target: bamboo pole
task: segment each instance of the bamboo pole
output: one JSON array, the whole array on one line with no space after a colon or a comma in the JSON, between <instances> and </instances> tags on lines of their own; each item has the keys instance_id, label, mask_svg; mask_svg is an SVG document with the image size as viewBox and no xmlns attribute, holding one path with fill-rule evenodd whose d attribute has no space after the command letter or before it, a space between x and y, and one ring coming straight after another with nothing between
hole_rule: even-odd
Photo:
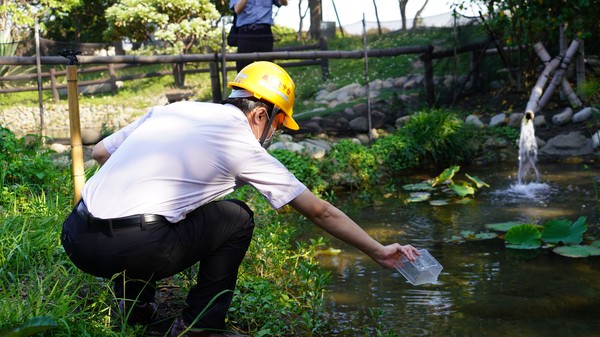
<instances>
[{"instance_id":1,"label":"bamboo pole","mask_svg":"<svg viewBox=\"0 0 600 337\"><path fill-rule=\"evenodd\" d=\"M42 138L42 140L45 144L45 137L44 118L43 97L42 92L43 88L42 83L41 69L40 48L40 41L38 20L36 16L35 21L35 40L36 60L37 82L38 91L39 113L40 118L39 133Z\"/></svg>"},{"instance_id":2,"label":"bamboo pole","mask_svg":"<svg viewBox=\"0 0 600 337\"><path fill-rule=\"evenodd\" d=\"M78 99L77 69L77 65L67 65L67 83L68 101L70 125L72 160L72 168L74 192L73 200L73 204L75 204L81 199L81 191L85 182L85 177L83 159L83 149L82 145Z\"/></svg>"},{"instance_id":3,"label":"bamboo pole","mask_svg":"<svg viewBox=\"0 0 600 337\"><path fill-rule=\"evenodd\" d=\"M366 24L365 15L363 12L363 18L362 22L363 26L363 45L364 51L365 73L366 88L367 104L367 110L368 130L368 134L369 140L372 144L373 139L372 132L372 117L371 113L370 86L368 60L367 44L366 33Z\"/></svg>"},{"instance_id":4,"label":"bamboo pole","mask_svg":"<svg viewBox=\"0 0 600 337\"><path fill-rule=\"evenodd\" d=\"M573 40L570 45L566 52L564 57L561 61L559 69L555 73L552 80L549 84L548 87L539 101L538 109L540 109L547 104L556 88L560 85L563 80L568 67L574 55L577 51L579 47L579 40ZM573 103L573 97L569 97L569 101ZM573 96L577 96L572 92L571 92Z\"/></svg>"},{"instance_id":5,"label":"bamboo pole","mask_svg":"<svg viewBox=\"0 0 600 337\"><path fill-rule=\"evenodd\" d=\"M570 104L574 107L580 107L584 104L575 93L571 86L565 77L563 75L560 85L561 85L560 89L562 93L566 96ZM540 59L546 64L550 63L551 58L549 54L544 47L540 42L539 42L534 45L534 50L537 54ZM540 104L535 112L537 113L543 105L540 102ZM542 101L543 97L539 100Z\"/></svg>"}]
</instances>

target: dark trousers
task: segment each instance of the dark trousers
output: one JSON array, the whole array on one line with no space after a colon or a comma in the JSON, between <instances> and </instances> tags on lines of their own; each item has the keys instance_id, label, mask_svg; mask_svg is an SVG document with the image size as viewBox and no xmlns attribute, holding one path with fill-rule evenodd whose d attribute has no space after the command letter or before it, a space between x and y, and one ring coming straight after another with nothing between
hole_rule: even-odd
<instances>
[{"instance_id":1,"label":"dark trousers","mask_svg":"<svg viewBox=\"0 0 600 337\"><path fill-rule=\"evenodd\" d=\"M114 281L116 297L144 302L154 302L156 281L176 274L185 270L198 262L200 266L196 285L188 291L187 306L182 315L187 323L197 322L194 326L201 328L225 329L225 317L231 301L239 267L251 241L254 226L253 213L245 203L237 200L225 200L208 203L187 214L186 218L177 223L171 223L165 220L147 224L146 229L136 226L110 231L91 225L74 210L63 223L62 243L68 256L77 267L85 272L99 277L110 278L118 274ZM208 309L208 303L220 294L212 304ZM204 310L202 317L197 316Z\"/></svg>"},{"instance_id":2,"label":"dark trousers","mask_svg":"<svg viewBox=\"0 0 600 337\"><path fill-rule=\"evenodd\" d=\"M267 52L272 52L273 50L274 39L270 25L261 25L256 28L252 26L248 27L241 26L238 31L238 47L237 52L240 53ZM236 70L238 72L247 65L253 62L252 60L240 60L236 62Z\"/></svg>"}]
</instances>

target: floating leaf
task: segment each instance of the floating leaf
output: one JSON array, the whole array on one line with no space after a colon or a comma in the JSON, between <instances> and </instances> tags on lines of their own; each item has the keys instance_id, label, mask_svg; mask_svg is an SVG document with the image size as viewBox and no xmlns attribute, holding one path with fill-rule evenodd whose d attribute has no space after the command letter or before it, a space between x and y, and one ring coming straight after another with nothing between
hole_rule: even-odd
<instances>
[{"instance_id":1,"label":"floating leaf","mask_svg":"<svg viewBox=\"0 0 600 337\"><path fill-rule=\"evenodd\" d=\"M505 239L508 248L519 249L538 249L541 245L541 232L534 226L527 224L522 225L513 227L507 231Z\"/></svg>"},{"instance_id":2,"label":"floating leaf","mask_svg":"<svg viewBox=\"0 0 600 337\"><path fill-rule=\"evenodd\" d=\"M466 237L474 236L476 232L468 230L463 230L465 231L461 231L460 233L463 237L468 238Z\"/></svg>"},{"instance_id":3,"label":"floating leaf","mask_svg":"<svg viewBox=\"0 0 600 337\"><path fill-rule=\"evenodd\" d=\"M408 184L402 186L402 187L404 190L413 191L427 191L434 190L434 187L430 184L426 182L422 182L424 183Z\"/></svg>"},{"instance_id":4,"label":"floating leaf","mask_svg":"<svg viewBox=\"0 0 600 337\"><path fill-rule=\"evenodd\" d=\"M9 329L0 330L0 337L21 337L30 336L58 327L57 323L52 319L48 317L43 316L39 316L31 319L21 326Z\"/></svg>"},{"instance_id":5,"label":"floating leaf","mask_svg":"<svg viewBox=\"0 0 600 337\"><path fill-rule=\"evenodd\" d=\"M411 193L409 199L408 197L407 202L419 202L424 201L430 198L430 193L426 192L413 192L415 193Z\"/></svg>"},{"instance_id":6,"label":"floating leaf","mask_svg":"<svg viewBox=\"0 0 600 337\"><path fill-rule=\"evenodd\" d=\"M450 187L455 193L462 197L466 196L467 195L471 195L475 193L474 187L470 186L467 182L461 181L459 181L451 184Z\"/></svg>"},{"instance_id":7,"label":"floating leaf","mask_svg":"<svg viewBox=\"0 0 600 337\"><path fill-rule=\"evenodd\" d=\"M467 240L472 241L477 241L491 239L498 237L496 233L482 232L484 233L476 233L472 231L461 231L461 235Z\"/></svg>"},{"instance_id":8,"label":"floating leaf","mask_svg":"<svg viewBox=\"0 0 600 337\"><path fill-rule=\"evenodd\" d=\"M428 203L433 206L444 206L449 204L449 201L447 200L432 200Z\"/></svg>"},{"instance_id":9,"label":"floating leaf","mask_svg":"<svg viewBox=\"0 0 600 337\"><path fill-rule=\"evenodd\" d=\"M337 249L332 247L329 247L329 248L321 250L316 251L315 254L318 255L326 255L335 256L340 254L341 253L341 249Z\"/></svg>"},{"instance_id":10,"label":"floating leaf","mask_svg":"<svg viewBox=\"0 0 600 337\"><path fill-rule=\"evenodd\" d=\"M465 174L465 176L476 184L477 188L486 187L490 187L489 185L478 178L479 177L473 176L468 175L470 174Z\"/></svg>"},{"instance_id":11,"label":"floating leaf","mask_svg":"<svg viewBox=\"0 0 600 337\"><path fill-rule=\"evenodd\" d=\"M491 230L502 232L506 232L512 228L523 224L524 223L516 222L507 222L505 223L498 223L486 224L485 227Z\"/></svg>"},{"instance_id":12,"label":"floating leaf","mask_svg":"<svg viewBox=\"0 0 600 337\"><path fill-rule=\"evenodd\" d=\"M586 217L583 216L571 224L569 220L561 220L559 219L551 220L546 223L542 232L542 237L544 241L551 243L557 243L562 242L565 244L580 244L583 240L583 234L587 230Z\"/></svg>"},{"instance_id":13,"label":"floating leaf","mask_svg":"<svg viewBox=\"0 0 600 337\"><path fill-rule=\"evenodd\" d=\"M468 204L474 201L473 200L473 199L466 197L464 197L460 199L455 201L456 204Z\"/></svg>"},{"instance_id":14,"label":"floating leaf","mask_svg":"<svg viewBox=\"0 0 600 337\"><path fill-rule=\"evenodd\" d=\"M591 246L600 248L600 240L596 240L596 241L591 242Z\"/></svg>"},{"instance_id":15,"label":"floating leaf","mask_svg":"<svg viewBox=\"0 0 600 337\"><path fill-rule=\"evenodd\" d=\"M461 243L465 241L465 239L461 236L453 235L450 239L446 239L445 242L448 243Z\"/></svg>"},{"instance_id":16,"label":"floating leaf","mask_svg":"<svg viewBox=\"0 0 600 337\"><path fill-rule=\"evenodd\" d=\"M457 172L460 170L460 166L453 166L444 170L440 175L433 179L432 184L430 185L434 186L439 185L437 184L443 183L449 180L451 181L452 178L455 174Z\"/></svg>"},{"instance_id":17,"label":"floating leaf","mask_svg":"<svg viewBox=\"0 0 600 337\"><path fill-rule=\"evenodd\" d=\"M600 256L600 248L592 246L586 245L574 245L572 246L563 246L553 249L554 252L558 254L563 256L575 258L579 258L591 256Z\"/></svg>"},{"instance_id":18,"label":"floating leaf","mask_svg":"<svg viewBox=\"0 0 600 337\"><path fill-rule=\"evenodd\" d=\"M493 239L497 237L498 236L496 233L484 232L482 233L478 233L475 235L475 239L478 240L482 240Z\"/></svg>"}]
</instances>

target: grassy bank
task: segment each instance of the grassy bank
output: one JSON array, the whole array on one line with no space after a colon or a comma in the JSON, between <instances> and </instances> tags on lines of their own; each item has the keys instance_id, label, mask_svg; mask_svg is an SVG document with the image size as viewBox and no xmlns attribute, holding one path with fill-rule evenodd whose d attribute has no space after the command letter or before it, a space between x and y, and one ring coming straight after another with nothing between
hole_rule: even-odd
<instances>
[{"instance_id":1,"label":"grassy bank","mask_svg":"<svg viewBox=\"0 0 600 337\"><path fill-rule=\"evenodd\" d=\"M54 166L52 158L57 156L32 138L17 139L9 130L3 129L0 153L3 164L0 173L1 200L0 208L0 330L21 326L32 319L38 319L31 324L40 328L49 328L52 336L123 336L164 335L170 321L182 307L187 289L194 284L194 268L159 283L162 316L166 319L155 327L131 327L121 324L123 317L110 320L114 312L111 289L108 282L83 273L73 266L60 244L61 224L71 208L72 188L70 168ZM302 217L287 209L275 213L259 194L250 188L243 188L231 196L246 201L255 212L257 226L251 246L241 267L237 291L229 316L231 326L256 336L306 336L323 334L336 324L323 315L328 274L319 265L317 260L318 250L327 249L327 239L322 238L307 242L298 239L309 224ZM394 179L405 170L423 166L462 162L475 150L473 130L449 113L439 110L421 113L397 133L380 139L369 148L347 141L336 144L326 160L310 160L302 155L280 150L272 152L316 193L331 200L336 197L333 191L345 188L359 189L369 193L379 193L381 188L394 189Z\"/></svg>"}]
</instances>

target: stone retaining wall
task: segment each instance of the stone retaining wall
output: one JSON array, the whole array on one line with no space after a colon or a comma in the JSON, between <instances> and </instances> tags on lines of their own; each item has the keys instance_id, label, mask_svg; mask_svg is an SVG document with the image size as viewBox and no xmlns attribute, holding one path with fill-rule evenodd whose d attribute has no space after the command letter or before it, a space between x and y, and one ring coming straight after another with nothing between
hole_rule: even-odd
<instances>
[{"instance_id":1,"label":"stone retaining wall","mask_svg":"<svg viewBox=\"0 0 600 337\"><path fill-rule=\"evenodd\" d=\"M80 104L79 109L81 130L92 129L99 131L102 129L109 130L116 130L126 125L143 114L145 110L107 104L105 105L92 105ZM16 107L0 111L0 125L8 128L19 137L29 134L38 134L40 126L40 111L39 107ZM45 129L45 135L50 137L63 138L68 137L70 128L69 115L69 109L67 104L50 104L43 107L43 114Z\"/></svg>"}]
</instances>

